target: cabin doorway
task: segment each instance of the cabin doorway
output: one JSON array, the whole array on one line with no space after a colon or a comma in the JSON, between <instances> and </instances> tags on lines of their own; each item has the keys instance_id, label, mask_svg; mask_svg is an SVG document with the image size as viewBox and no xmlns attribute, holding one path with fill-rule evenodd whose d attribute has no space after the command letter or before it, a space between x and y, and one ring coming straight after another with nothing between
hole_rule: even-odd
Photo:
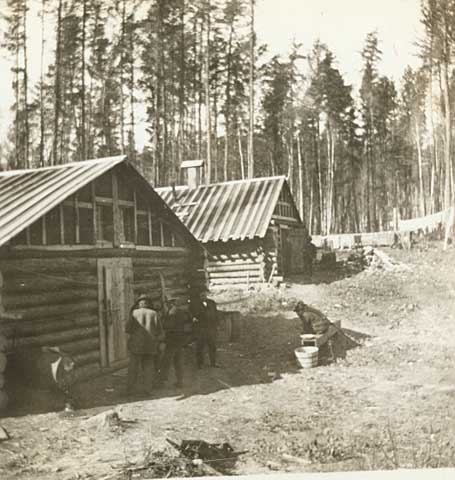
<instances>
[{"instance_id":1,"label":"cabin doorway","mask_svg":"<svg viewBox=\"0 0 455 480\"><path fill-rule=\"evenodd\" d=\"M100 359L101 367L110 367L121 366L128 359L127 340L125 329L125 324L129 316L130 309L133 303L133 271L131 258L110 258L108 259L98 259L99 313L100 343Z\"/></svg>"},{"instance_id":2,"label":"cabin doorway","mask_svg":"<svg viewBox=\"0 0 455 480\"><path fill-rule=\"evenodd\" d=\"M289 236L290 231L288 227L280 225L280 237L281 243L280 247L281 253L281 260L282 272L283 276L287 276L291 273L291 269L292 255L291 246Z\"/></svg>"},{"instance_id":3,"label":"cabin doorway","mask_svg":"<svg viewBox=\"0 0 455 480\"><path fill-rule=\"evenodd\" d=\"M302 273L304 269L304 260L303 262L306 233L304 228L289 227L288 225L279 225L279 263L281 274L286 277L293 274Z\"/></svg>"},{"instance_id":4,"label":"cabin doorway","mask_svg":"<svg viewBox=\"0 0 455 480\"><path fill-rule=\"evenodd\" d=\"M294 227L289 230L288 242L292 260L290 264L290 271L287 273L296 274L303 273L305 267L304 262L304 254L305 242L307 235L305 228L300 228Z\"/></svg>"}]
</instances>

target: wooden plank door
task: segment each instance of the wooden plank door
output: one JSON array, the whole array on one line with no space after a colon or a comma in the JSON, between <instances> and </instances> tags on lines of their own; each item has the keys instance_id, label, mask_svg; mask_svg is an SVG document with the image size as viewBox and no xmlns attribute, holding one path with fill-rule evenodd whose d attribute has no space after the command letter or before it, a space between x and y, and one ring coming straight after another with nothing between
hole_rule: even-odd
<instances>
[{"instance_id":1,"label":"wooden plank door","mask_svg":"<svg viewBox=\"0 0 455 480\"><path fill-rule=\"evenodd\" d=\"M286 226L280 225L281 251L281 255L282 275L285 276L289 275L291 272L292 255L290 242L289 239L289 228Z\"/></svg>"},{"instance_id":2,"label":"wooden plank door","mask_svg":"<svg viewBox=\"0 0 455 480\"><path fill-rule=\"evenodd\" d=\"M111 258L107 259L98 259L99 310L100 341L101 367L110 367L118 365L126 360L128 355L127 349L125 327L133 301L133 271L131 258Z\"/></svg>"},{"instance_id":3,"label":"wooden plank door","mask_svg":"<svg viewBox=\"0 0 455 480\"><path fill-rule=\"evenodd\" d=\"M302 273L304 270L304 252L305 240L307 235L306 231L304 227L291 227L289 235L289 245L291 253L292 260L291 265L291 273Z\"/></svg>"}]
</instances>

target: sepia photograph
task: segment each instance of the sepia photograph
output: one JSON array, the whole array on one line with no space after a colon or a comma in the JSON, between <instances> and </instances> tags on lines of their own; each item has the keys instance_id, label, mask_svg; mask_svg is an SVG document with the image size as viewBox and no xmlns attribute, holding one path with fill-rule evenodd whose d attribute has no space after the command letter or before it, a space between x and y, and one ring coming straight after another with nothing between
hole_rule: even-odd
<instances>
[{"instance_id":1,"label":"sepia photograph","mask_svg":"<svg viewBox=\"0 0 455 480\"><path fill-rule=\"evenodd\" d=\"M242 479L321 480L450 480L455 474L455 0L0 0L0 480L142 480L216 476Z\"/></svg>"}]
</instances>

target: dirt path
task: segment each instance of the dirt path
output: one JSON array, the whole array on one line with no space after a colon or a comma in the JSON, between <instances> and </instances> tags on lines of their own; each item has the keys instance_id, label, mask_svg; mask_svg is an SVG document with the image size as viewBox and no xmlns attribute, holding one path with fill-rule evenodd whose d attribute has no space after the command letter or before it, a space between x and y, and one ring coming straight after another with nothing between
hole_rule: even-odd
<instances>
[{"instance_id":1,"label":"dirt path","mask_svg":"<svg viewBox=\"0 0 455 480\"><path fill-rule=\"evenodd\" d=\"M192 367L192 354L188 352L187 385L181 392L168 387L154 398L128 403L116 396L124 379L114 376L97 383L105 391L106 403L118 405L81 411L72 417L54 413L1 419L1 423L12 435L12 440L0 444L0 478L45 479L108 478L130 466L139 466L153 453L176 454L165 440L202 439L211 442L230 442L237 450L248 450L237 466L237 473L256 473L272 471L325 471L374 468L454 466L455 462L455 364L455 252L432 249L426 252L388 252L412 267L409 271L363 273L327 284L309 284L297 281L284 291L271 293L266 301L258 294L240 306L250 310L240 343L223 346L219 355L224 368L198 371ZM359 340L362 346L349 351L346 358L330 365L308 370L297 370L292 351L298 344L299 323L288 310L294 298L301 298L321 308ZM103 412L113 407L122 419L132 422L113 427L103 423Z\"/></svg>"}]
</instances>

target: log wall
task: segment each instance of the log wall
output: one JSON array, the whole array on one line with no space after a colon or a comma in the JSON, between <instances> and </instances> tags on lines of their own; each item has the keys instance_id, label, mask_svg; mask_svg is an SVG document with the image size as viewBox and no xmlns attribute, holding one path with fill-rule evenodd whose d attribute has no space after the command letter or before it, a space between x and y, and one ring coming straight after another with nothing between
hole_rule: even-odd
<instances>
[{"instance_id":1,"label":"log wall","mask_svg":"<svg viewBox=\"0 0 455 480\"><path fill-rule=\"evenodd\" d=\"M7 340L6 349L8 353L33 347L48 346L58 346L73 357L77 366L77 377L81 379L98 371L100 367L100 342L97 262L98 258L132 257L133 271L133 294L146 293L159 296L164 284L166 297L186 296L188 281L205 283L202 252L180 249L147 251L104 249L100 250L60 252L50 251L10 252L0 255L0 270L4 276L3 302L7 315L18 317L1 321L1 329Z\"/></svg>"},{"instance_id":2,"label":"log wall","mask_svg":"<svg viewBox=\"0 0 455 480\"><path fill-rule=\"evenodd\" d=\"M58 346L80 360L80 366L88 363L99 364L98 289L96 258L75 257L67 258L56 257L28 258L11 255L7 258L0 258L0 268L4 277L4 307L7 312L21 318L3 321L3 330L8 340L7 348L9 352L30 347L49 346Z\"/></svg>"},{"instance_id":3,"label":"log wall","mask_svg":"<svg viewBox=\"0 0 455 480\"><path fill-rule=\"evenodd\" d=\"M219 288L233 288L237 287L242 288L246 286L262 284L269 281L272 270L274 275L278 275L277 267L273 268L273 264L277 262L277 254L272 235L268 235L265 239L224 242L219 242L206 244L208 254L205 268L207 273L207 277L210 287Z\"/></svg>"}]
</instances>

